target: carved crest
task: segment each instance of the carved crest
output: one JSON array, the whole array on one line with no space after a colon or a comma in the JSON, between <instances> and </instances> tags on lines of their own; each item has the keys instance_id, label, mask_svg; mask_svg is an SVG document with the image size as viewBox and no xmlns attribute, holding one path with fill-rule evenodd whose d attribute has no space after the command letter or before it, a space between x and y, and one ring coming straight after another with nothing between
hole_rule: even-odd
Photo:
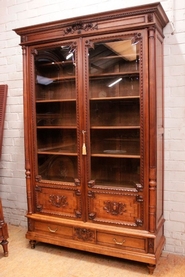
<instances>
[{"instance_id":1,"label":"carved crest","mask_svg":"<svg viewBox=\"0 0 185 277\"><path fill-rule=\"evenodd\" d=\"M124 213L122 212L126 212L126 208L125 210L126 204L124 204L120 202L109 201L105 201L104 204L105 204L104 209L105 211L106 209L107 213L111 213L113 215L120 215Z\"/></svg>"},{"instance_id":2,"label":"carved crest","mask_svg":"<svg viewBox=\"0 0 185 277\"><path fill-rule=\"evenodd\" d=\"M64 35L68 34L72 34L76 32L78 34L79 34L83 31L87 31L91 30L98 29L98 24L96 23L86 23L78 22L68 27L64 30Z\"/></svg>"},{"instance_id":3,"label":"carved crest","mask_svg":"<svg viewBox=\"0 0 185 277\"><path fill-rule=\"evenodd\" d=\"M52 203L50 204L59 208L62 207L64 207L69 204L67 202L67 197L65 196L54 195L50 195L49 198L49 202Z\"/></svg>"},{"instance_id":4,"label":"carved crest","mask_svg":"<svg viewBox=\"0 0 185 277\"><path fill-rule=\"evenodd\" d=\"M74 238L78 240L87 241L94 241L95 239L95 232L93 230L82 228L74 228Z\"/></svg>"}]
</instances>

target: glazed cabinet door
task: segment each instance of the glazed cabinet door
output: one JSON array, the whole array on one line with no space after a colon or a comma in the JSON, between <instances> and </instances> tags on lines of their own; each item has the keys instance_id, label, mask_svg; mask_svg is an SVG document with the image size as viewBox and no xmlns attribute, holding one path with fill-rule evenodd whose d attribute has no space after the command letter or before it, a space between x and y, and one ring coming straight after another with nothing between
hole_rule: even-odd
<instances>
[{"instance_id":1,"label":"glazed cabinet door","mask_svg":"<svg viewBox=\"0 0 185 277\"><path fill-rule=\"evenodd\" d=\"M60 216L68 218L82 219L82 212L81 173L78 147L79 141L78 135L80 127L81 117L78 106L81 100L78 96L78 73L80 69L75 61L78 50L78 41L67 41L62 43L36 46L31 50L33 59L34 67L33 73L34 83L32 91L34 92L33 99L33 109L35 129L35 133L33 139L37 143L33 145L35 155L34 168L35 184L34 191L36 212Z\"/></svg>"},{"instance_id":2,"label":"glazed cabinet door","mask_svg":"<svg viewBox=\"0 0 185 277\"><path fill-rule=\"evenodd\" d=\"M85 51L88 62L86 64L86 72L88 81L87 92L88 113L87 118L88 139L89 143L87 172L88 172L87 192L88 220L94 222L134 227L144 227L144 180L148 174L146 170L144 178L144 167L147 157L147 146L145 146L145 141L147 134L147 128L144 128L147 119L142 116L147 113L144 106L147 99L147 95L143 95L147 88L147 82L143 81L144 60L148 58L143 53L143 48L146 47L145 37L146 33L135 32L133 33L126 33L85 39ZM147 72L145 77L147 81Z\"/></svg>"}]
</instances>

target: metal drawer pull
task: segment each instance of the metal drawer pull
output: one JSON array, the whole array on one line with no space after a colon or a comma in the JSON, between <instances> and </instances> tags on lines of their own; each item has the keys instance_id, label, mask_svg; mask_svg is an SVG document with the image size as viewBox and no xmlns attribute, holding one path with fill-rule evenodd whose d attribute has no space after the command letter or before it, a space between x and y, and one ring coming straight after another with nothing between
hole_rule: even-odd
<instances>
[{"instance_id":1,"label":"metal drawer pull","mask_svg":"<svg viewBox=\"0 0 185 277\"><path fill-rule=\"evenodd\" d=\"M123 242L118 242L114 237L113 240L115 243L115 244L119 245L123 245L125 242L125 240L121 241Z\"/></svg>"},{"instance_id":2,"label":"metal drawer pull","mask_svg":"<svg viewBox=\"0 0 185 277\"><path fill-rule=\"evenodd\" d=\"M58 229L57 228L54 230L52 230L48 225L48 230L53 233L55 233Z\"/></svg>"}]
</instances>

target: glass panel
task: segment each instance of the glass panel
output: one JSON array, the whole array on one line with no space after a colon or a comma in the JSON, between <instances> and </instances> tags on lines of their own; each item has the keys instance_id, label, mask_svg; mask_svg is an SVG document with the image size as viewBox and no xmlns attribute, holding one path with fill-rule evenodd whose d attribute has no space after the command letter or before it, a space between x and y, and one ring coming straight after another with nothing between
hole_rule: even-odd
<instances>
[{"instance_id":1,"label":"glass panel","mask_svg":"<svg viewBox=\"0 0 185 277\"><path fill-rule=\"evenodd\" d=\"M75 53L69 44L52 48L38 50L38 52L35 56L35 78L36 82L35 86L36 102L37 147L38 174L44 179L66 182L73 182L77 177L77 137L76 114L76 76L74 63Z\"/></svg>"},{"instance_id":2,"label":"glass panel","mask_svg":"<svg viewBox=\"0 0 185 277\"><path fill-rule=\"evenodd\" d=\"M139 119L139 100L137 99L133 99L127 100L119 99L121 100L115 99L117 100L111 100L91 101L90 105L91 123L91 127L102 126L112 126L114 127L119 126L135 126L139 127L140 124Z\"/></svg>"},{"instance_id":3,"label":"glass panel","mask_svg":"<svg viewBox=\"0 0 185 277\"><path fill-rule=\"evenodd\" d=\"M68 152L69 156L77 152L76 141L76 130L60 129L37 129L37 140L38 152L55 152L63 154L64 153Z\"/></svg>"},{"instance_id":4,"label":"glass panel","mask_svg":"<svg viewBox=\"0 0 185 277\"><path fill-rule=\"evenodd\" d=\"M39 154L38 157L38 169L39 173L42 177L42 179L52 180L66 182L74 182L74 176L77 176L77 157L59 156L53 155Z\"/></svg>"},{"instance_id":5,"label":"glass panel","mask_svg":"<svg viewBox=\"0 0 185 277\"><path fill-rule=\"evenodd\" d=\"M139 43L135 42L135 38L122 39L105 41L95 43L89 51L89 88L90 110L90 126L91 148L91 180L95 180L96 185L129 187L134 188L140 181L140 101L139 82L140 78L139 69Z\"/></svg>"},{"instance_id":6,"label":"glass panel","mask_svg":"<svg viewBox=\"0 0 185 277\"><path fill-rule=\"evenodd\" d=\"M47 103L41 102L43 103L37 103L36 107L37 115L37 126L67 126L67 125L71 126L76 127L76 103L74 102L45 102Z\"/></svg>"},{"instance_id":7,"label":"glass panel","mask_svg":"<svg viewBox=\"0 0 185 277\"><path fill-rule=\"evenodd\" d=\"M122 156L131 158L132 156L140 158L140 149L139 130L135 129L134 130L120 129L107 129L109 128L101 130L92 129L91 132L91 154L100 156L104 155L105 157L109 156L124 157Z\"/></svg>"},{"instance_id":8,"label":"glass panel","mask_svg":"<svg viewBox=\"0 0 185 277\"><path fill-rule=\"evenodd\" d=\"M92 179L96 181L96 185L116 186L121 187L119 186L131 187L135 187L137 183L139 183L140 174L139 176L140 168L140 160L138 159L126 159L124 158L120 159L108 157L106 159L101 157L93 157L91 166L92 170Z\"/></svg>"}]
</instances>

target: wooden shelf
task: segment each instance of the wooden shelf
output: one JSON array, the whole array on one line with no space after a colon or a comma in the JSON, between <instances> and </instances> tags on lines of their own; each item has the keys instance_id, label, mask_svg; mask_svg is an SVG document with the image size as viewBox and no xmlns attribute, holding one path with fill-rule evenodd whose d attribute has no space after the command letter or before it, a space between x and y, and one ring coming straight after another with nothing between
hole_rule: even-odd
<instances>
[{"instance_id":1,"label":"wooden shelf","mask_svg":"<svg viewBox=\"0 0 185 277\"><path fill-rule=\"evenodd\" d=\"M67 98L69 99L36 99L36 103L49 103L64 102L76 102L76 99L71 99Z\"/></svg>"}]
</instances>

